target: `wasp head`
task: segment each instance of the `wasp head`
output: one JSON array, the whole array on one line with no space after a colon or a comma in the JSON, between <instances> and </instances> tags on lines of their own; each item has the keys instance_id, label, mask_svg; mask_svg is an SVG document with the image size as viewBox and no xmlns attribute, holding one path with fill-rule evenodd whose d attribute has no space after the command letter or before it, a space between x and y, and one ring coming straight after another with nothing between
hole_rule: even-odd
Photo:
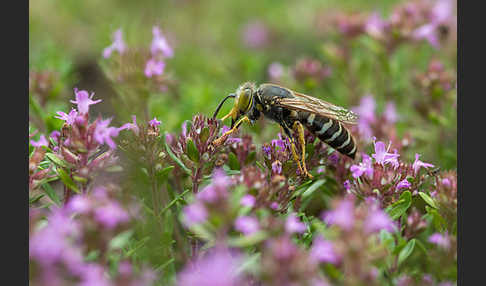
<instances>
[{"instance_id":1,"label":"wasp head","mask_svg":"<svg viewBox=\"0 0 486 286\"><path fill-rule=\"evenodd\" d=\"M230 112L220 120L224 120L230 116L232 120L231 128L233 128L234 124L251 109L253 102L253 94L255 90L255 85L251 83L245 83L239 87L234 94L231 94L225 98L216 111L214 117L216 116L217 112L221 106L224 101L225 100L230 97L234 97L235 101L233 107Z\"/></svg>"}]
</instances>

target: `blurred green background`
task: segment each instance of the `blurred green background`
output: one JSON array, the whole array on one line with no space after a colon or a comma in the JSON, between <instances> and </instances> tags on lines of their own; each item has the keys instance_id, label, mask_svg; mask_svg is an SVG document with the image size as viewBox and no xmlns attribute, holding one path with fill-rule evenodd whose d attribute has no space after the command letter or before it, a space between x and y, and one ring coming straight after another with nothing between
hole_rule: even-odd
<instances>
[{"instance_id":1,"label":"blurred green background","mask_svg":"<svg viewBox=\"0 0 486 286\"><path fill-rule=\"evenodd\" d=\"M94 92L103 102L93 107L93 112L106 118L113 116L113 122L119 125L130 120L131 111L141 118L142 114L129 106L118 106L120 95L128 87L113 82L105 74L103 66L110 61L102 58L102 50L111 44L113 32L120 27L128 47L149 49L152 38L152 26L158 25L175 51L175 57L167 59L165 72L175 80L175 88L165 92L149 91L148 115L162 120L164 129L179 132L181 124L198 112L211 116L219 101L245 81L260 83L269 81L268 68L272 62L278 62L287 67L292 67L300 58L307 57L317 59L332 69L331 76L316 84L303 83L282 79L282 85L349 108L358 105L360 97L372 93L377 102L377 112L381 114L388 99L394 101L401 120L396 124L399 138L408 132L415 140L411 150L401 156L413 162L414 153L424 154L421 159L446 169L456 168L456 150L457 142L456 109L449 105L433 117L421 116L414 107L415 101L424 95L411 83L415 73L425 72L432 57L441 60L447 69L456 70L456 45L449 45L438 51L426 44L401 47L391 55L383 54L369 38L359 38L351 41L352 56L350 62L338 63L324 47L338 47L342 43L334 28L328 25L330 18L337 13L358 12L370 13L376 11L386 17L399 1L333 1L304 0L294 1L263 0L259 1L204 1L200 0L170 1L68 1L29 1L29 71L49 71L55 74L52 86L47 95L48 99L41 103L31 96L31 122L44 133L59 128L62 122L53 118L57 110L69 111L74 87ZM249 47L244 40L245 29L253 23L262 23L266 28L266 43L258 47ZM258 143L275 138L279 129L277 125L260 123L252 127L244 127L244 132L254 132ZM35 116L44 117L45 123L35 124ZM220 114L227 112L232 104L226 104ZM136 88L130 96L138 96Z\"/></svg>"}]
</instances>

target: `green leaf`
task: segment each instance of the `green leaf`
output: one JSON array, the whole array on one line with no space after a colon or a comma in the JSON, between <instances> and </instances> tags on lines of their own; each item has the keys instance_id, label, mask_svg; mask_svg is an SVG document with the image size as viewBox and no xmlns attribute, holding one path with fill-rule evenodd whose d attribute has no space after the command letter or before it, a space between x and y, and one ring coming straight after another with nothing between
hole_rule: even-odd
<instances>
[{"instance_id":1,"label":"green leaf","mask_svg":"<svg viewBox=\"0 0 486 286\"><path fill-rule=\"evenodd\" d=\"M44 198L44 194L40 194L34 197L30 197L29 200L29 204L32 204L36 202L42 198L43 196Z\"/></svg>"},{"instance_id":2,"label":"green leaf","mask_svg":"<svg viewBox=\"0 0 486 286\"><path fill-rule=\"evenodd\" d=\"M105 169L105 171L114 173L115 172L119 172L123 171L123 168L119 165L112 165L114 166L110 166Z\"/></svg>"},{"instance_id":3,"label":"green leaf","mask_svg":"<svg viewBox=\"0 0 486 286\"><path fill-rule=\"evenodd\" d=\"M422 192L419 192L419 194L425 202L434 208L437 209L437 205L436 205L434 200L426 193Z\"/></svg>"},{"instance_id":4,"label":"green leaf","mask_svg":"<svg viewBox=\"0 0 486 286\"><path fill-rule=\"evenodd\" d=\"M190 191L192 190L188 189L183 192L183 193L178 196L168 204L165 208L160 211L159 216L159 217L166 211L174 204L178 201L181 200L183 200L184 195Z\"/></svg>"},{"instance_id":5,"label":"green leaf","mask_svg":"<svg viewBox=\"0 0 486 286\"><path fill-rule=\"evenodd\" d=\"M393 220L397 219L398 218L407 211L407 210L411 205L412 201L412 197L410 191L404 191L399 198L399 200L390 206L386 208L387 213L388 213Z\"/></svg>"},{"instance_id":6,"label":"green leaf","mask_svg":"<svg viewBox=\"0 0 486 286\"><path fill-rule=\"evenodd\" d=\"M398 256L398 265L399 265L409 257L413 251L415 246L415 239L411 239L400 252Z\"/></svg>"},{"instance_id":7,"label":"green leaf","mask_svg":"<svg viewBox=\"0 0 486 286\"><path fill-rule=\"evenodd\" d=\"M75 180L77 182L83 183L87 183L88 180L86 178L74 175L73 176L73 180Z\"/></svg>"},{"instance_id":8,"label":"green leaf","mask_svg":"<svg viewBox=\"0 0 486 286\"><path fill-rule=\"evenodd\" d=\"M442 230L446 229L447 225L446 220L439 214L437 210L432 208L428 206L426 206L426 209L427 213L431 215L433 220L434 226L437 230Z\"/></svg>"},{"instance_id":9,"label":"green leaf","mask_svg":"<svg viewBox=\"0 0 486 286\"><path fill-rule=\"evenodd\" d=\"M99 256L100 252L98 249L97 249L90 251L85 257L85 261L87 262L91 261L95 261Z\"/></svg>"},{"instance_id":10,"label":"green leaf","mask_svg":"<svg viewBox=\"0 0 486 286\"><path fill-rule=\"evenodd\" d=\"M246 273L250 271L258 271L260 263L260 261L261 253L255 253L249 257L237 268L236 273Z\"/></svg>"},{"instance_id":11,"label":"green leaf","mask_svg":"<svg viewBox=\"0 0 486 286\"><path fill-rule=\"evenodd\" d=\"M208 140L210 133L210 131L208 127L207 126L205 127L201 130L200 137L201 142L206 142Z\"/></svg>"},{"instance_id":12,"label":"green leaf","mask_svg":"<svg viewBox=\"0 0 486 286\"><path fill-rule=\"evenodd\" d=\"M253 151L249 153L244 163L247 164L251 164L254 160L255 162L256 157L256 153L257 152Z\"/></svg>"},{"instance_id":13,"label":"green leaf","mask_svg":"<svg viewBox=\"0 0 486 286\"><path fill-rule=\"evenodd\" d=\"M393 237L389 232L385 230L381 230L380 235L380 240L382 244L386 246L388 250L393 251L393 250L395 247L395 241Z\"/></svg>"},{"instance_id":14,"label":"green leaf","mask_svg":"<svg viewBox=\"0 0 486 286\"><path fill-rule=\"evenodd\" d=\"M54 189L48 184L46 183L42 185L42 187L49 198L57 205L61 205L61 201L58 196Z\"/></svg>"},{"instance_id":15,"label":"green leaf","mask_svg":"<svg viewBox=\"0 0 486 286\"><path fill-rule=\"evenodd\" d=\"M213 241L214 239L213 233L212 235L210 231L209 231L201 224L195 224L190 227L190 229L197 237L202 239L206 241Z\"/></svg>"},{"instance_id":16,"label":"green leaf","mask_svg":"<svg viewBox=\"0 0 486 286\"><path fill-rule=\"evenodd\" d=\"M109 243L109 248L110 250L121 249L126 245L127 245L133 233L133 230L128 230L119 234L112 239Z\"/></svg>"},{"instance_id":17,"label":"green leaf","mask_svg":"<svg viewBox=\"0 0 486 286\"><path fill-rule=\"evenodd\" d=\"M194 162L199 163L200 157L199 151L198 150L195 144L192 139L192 138L189 137L186 142L187 152L188 157Z\"/></svg>"},{"instance_id":18,"label":"green leaf","mask_svg":"<svg viewBox=\"0 0 486 286\"><path fill-rule=\"evenodd\" d=\"M304 198L309 196L315 191L322 185L326 182L325 181L324 179L322 179L315 181L303 194L302 192L302 197Z\"/></svg>"},{"instance_id":19,"label":"green leaf","mask_svg":"<svg viewBox=\"0 0 486 286\"><path fill-rule=\"evenodd\" d=\"M169 173L176 167L171 165L159 171L156 175L158 182L162 183L163 182L167 180Z\"/></svg>"},{"instance_id":20,"label":"green leaf","mask_svg":"<svg viewBox=\"0 0 486 286\"><path fill-rule=\"evenodd\" d=\"M63 168L69 168L73 167L73 165L64 160L60 158L55 154L51 153L47 153L45 154L46 158L47 158L56 165Z\"/></svg>"},{"instance_id":21,"label":"green leaf","mask_svg":"<svg viewBox=\"0 0 486 286\"><path fill-rule=\"evenodd\" d=\"M228 240L228 245L234 247L247 247L252 246L259 243L267 238L267 233L263 231L259 231L249 235L247 235L235 238L232 238Z\"/></svg>"},{"instance_id":22,"label":"green leaf","mask_svg":"<svg viewBox=\"0 0 486 286\"><path fill-rule=\"evenodd\" d=\"M170 259L156 268L155 269L154 271L159 273L163 271L164 269L175 261L174 258L172 258Z\"/></svg>"},{"instance_id":23,"label":"green leaf","mask_svg":"<svg viewBox=\"0 0 486 286\"><path fill-rule=\"evenodd\" d=\"M236 156L233 152L230 152L228 155L228 163L229 167L233 170L240 170L240 164Z\"/></svg>"},{"instance_id":24,"label":"green leaf","mask_svg":"<svg viewBox=\"0 0 486 286\"><path fill-rule=\"evenodd\" d=\"M70 189L71 189L77 193L80 193L80 190L71 178L66 172L65 170L61 168L56 168L57 172L62 182Z\"/></svg>"},{"instance_id":25,"label":"green leaf","mask_svg":"<svg viewBox=\"0 0 486 286\"><path fill-rule=\"evenodd\" d=\"M165 144L166 150L168 154L175 163L189 175L192 175L192 171L185 166L179 158L177 158L171 150L166 141Z\"/></svg>"}]
</instances>

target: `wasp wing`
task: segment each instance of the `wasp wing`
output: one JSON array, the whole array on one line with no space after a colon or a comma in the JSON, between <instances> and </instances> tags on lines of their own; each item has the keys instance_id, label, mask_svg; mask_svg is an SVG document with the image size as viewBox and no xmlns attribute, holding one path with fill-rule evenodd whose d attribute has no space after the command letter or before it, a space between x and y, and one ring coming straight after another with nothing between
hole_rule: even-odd
<instances>
[{"instance_id":1,"label":"wasp wing","mask_svg":"<svg viewBox=\"0 0 486 286\"><path fill-rule=\"evenodd\" d=\"M359 116L355 113L342 107L333 104L320 99L315 98L304 94L293 92L294 97L280 98L278 102L278 105L292 109L296 109L312 113L330 118L348 124L356 124Z\"/></svg>"}]
</instances>

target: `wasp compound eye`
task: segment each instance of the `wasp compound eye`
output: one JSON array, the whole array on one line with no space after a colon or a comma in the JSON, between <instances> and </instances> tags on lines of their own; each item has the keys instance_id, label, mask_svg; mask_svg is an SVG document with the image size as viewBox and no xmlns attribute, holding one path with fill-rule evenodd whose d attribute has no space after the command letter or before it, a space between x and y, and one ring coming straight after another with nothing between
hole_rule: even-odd
<instances>
[{"instance_id":1,"label":"wasp compound eye","mask_svg":"<svg viewBox=\"0 0 486 286\"><path fill-rule=\"evenodd\" d=\"M243 113L246 113L250 106L251 100L251 91L248 89L246 89L242 91L239 96L237 106L238 106L238 110Z\"/></svg>"}]
</instances>

